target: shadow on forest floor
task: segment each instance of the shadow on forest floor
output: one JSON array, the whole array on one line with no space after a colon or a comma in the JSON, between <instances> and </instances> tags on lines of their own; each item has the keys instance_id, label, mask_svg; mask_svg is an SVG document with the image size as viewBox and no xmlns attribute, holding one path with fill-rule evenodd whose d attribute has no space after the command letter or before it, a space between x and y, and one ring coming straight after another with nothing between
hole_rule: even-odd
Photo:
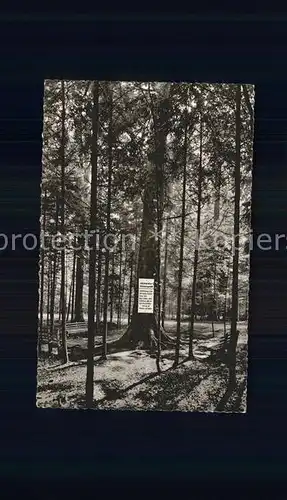
<instances>
[{"instance_id":1,"label":"shadow on forest floor","mask_svg":"<svg viewBox=\"0 0 287 500\"><path fill-rule=\"evenodd\" d=\"M141 401L141 405L149 409L152 399L152 410L159 410L170 411L178 409L178 402L183 399L185 399L190 396L190 392L192 391L208 376L204 369L194 372L187 368L183 370L175 372L165 373L160 381L158 380L153 383L149 383L147 387L141 389L135 397Z\"/></svg>"},{"instance_id":2,"label":"shadow on forest floor","mask_svg":"<svg viewBox=\"0 0 287 500\"><path fill-rule=\"evenodd\" d=\"M223 412L240 411L240 404L242 400L243 394L246 387L246 381L244 380L238 384L234 387L227 387L226 391L217 405L215 409L216 412Z\"/></svg>"},{"instance_id":3,"label":"shadow on forest floor","mask_svg":"<svg viewBox=\"0 0 287 500\"><path fill-rule=\"evenodd\" d=\"M173 370L173 366L169 367L165 369L162 369L162 373L153 373L122 389L110 388L110 384L105 382L101 381L103 389L105 390L106 396L98 401L99 404L104 401L108 401L119 399L123 397L127 392L157 377L162 377L167 371ZM178 367L179 366L188 361L188 358L185 358L178 363Z\"/></svg>"},{"instance_id":4,"label":"shadow on forest floor","mask_svg":"<svg viewBox=\"0 0 287 500\"><path fill-rule=\"evenodd\" d=\"M194 390L203 382L208 380L208 378L222 375L222 367L215 368L188 360L188 366L185 359L181 361L176 369L170 367L160 374L154 373L122 389L117 388L117 380L112 383L101 383L105 393L105 397L98 400L97 404L98 408L115 409L152 410L169 411L180 410L181 402L185 401L189 401ZM209 381L212 387L213 378Z\"/></svg>"},{"instance_id":5,"label":"shadow on forest floor","mask_svg":"<svg viewBox=\"0 0 287 500\"><path fill-rule=\"evenodd\" d=\"M233 394L226 394L226 387L228 379L228 371L225 365L218 363L213 364L203 360L194 359L190 360L187 356L188 349L182 349L180 362L177 368L173 369L174 354L173 349L163 351L162 374L157 373L155 360L147 352L138 350L128 351L122 351L109 355L106 361L95 359L95 377L94 384L95 408L102 410L181 411L199 411L210 412L217 411L240 412L245 411L247 363L247 346L242 344L238 347L237 366L237 387ZM38 380L37 407L72 408L85 408L85 400L86 360L65 365L47 362L38 364Z\"/></svg>"},{"instance_id":6,"label":"shadow on forest floor","mask_svg":"<svg viewBox=\"0 0 287 500\"><path fill-rule=\"evenodd\" d=\"M119 399L123 397L128 391L145 383L154 378L159 374L155 373L154 373L122 389L116 389L110 388L110 384L102 381L101 380L102 386L106 394L107 395L96 403L100 403L104 401L109 401Z\"/></svg>"}]
</instances>

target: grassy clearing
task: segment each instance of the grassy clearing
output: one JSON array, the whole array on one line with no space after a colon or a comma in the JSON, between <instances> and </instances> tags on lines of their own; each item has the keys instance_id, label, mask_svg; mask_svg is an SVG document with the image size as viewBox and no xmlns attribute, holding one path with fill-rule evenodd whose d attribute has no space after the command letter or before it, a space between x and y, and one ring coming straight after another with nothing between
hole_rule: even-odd
<instances>
[{"instance_id":1,"label":"grassy clearing","mask_svg":"<svg viewBox=\"0 0 287 500\"><path fill-rule=\"evenodd\" d=\"M184 411L195 411L210 412L217 411L221 404L220 411L233 412L244 412L246 401L247 355L247 345L246 326L242 325L237 352L237 389L225 399L228 373L227 368L222 364L217 364L202 360L185 361L187 354L187 346L181 350L181 364L175 369L171 369L175 350L163 351L162 375L157 375L155 361L148 353L142 350L127 351L110 354L105 362L95 358L95 407L101 410ZM38 368L38 381L37 406L43 408L84 408L85 404L84 400L86 371L86 361L75 362L70 365L64 366L57 361L39 361ZM210 335L210 325L202 325L198 331L200 339L194 342L196 346L205 345L213 341ZM216 336L222 335L222 330L216 326Z\"/></svg>"}]
</instances>

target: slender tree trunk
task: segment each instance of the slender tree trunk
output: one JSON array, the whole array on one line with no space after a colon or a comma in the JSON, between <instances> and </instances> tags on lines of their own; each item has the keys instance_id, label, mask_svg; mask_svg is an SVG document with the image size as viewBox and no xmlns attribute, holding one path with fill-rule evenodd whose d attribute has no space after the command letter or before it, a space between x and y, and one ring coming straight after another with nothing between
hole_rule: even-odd
<instances>
[{"instance_id":1,"label":"slender tree trunk","mask_svg":"<svg viewBox=\"0 0 287 500\"><path fill-rule=\"evenodd\" d=\"M111 259L112 268L111 271L110 285L111 289L110 294L110 324L112 327L113 320L114 302L114 252L112 252Z\"/></svg>"},{"instance_id":2,"label":"slender tree trunk","mask_svg":"<svg viewBox=\"0 0 287 500\"><path fill-rule=\"evenodd\" d=\"M102 303L101 300L101 293L102 273L102 253L101 246L98 251L98 260L97 275L98 273L97 280L97 289L96 298L97 296L96 303L96 333L98 334L100 330L101 310Z\"/></svg>"},{"instance_id":3,"label":"slender tree trunk","mask_svg":"<svg viewBox=\"0 0 287 500\"><path fill-rule=\"evenodd\" d=\"M67 309L66 322L68 322L70 317L71 310L72 298L73 280L73 275L71 275L71 279L69 289L68 307Z\"/></svg>"},{"instance_id":4,"label":"slender tree trunk","mask_svg":"<svg viewBox=\"0 0 287 500\"><path fill-rule=\"evenodd\" d=\"M163 282L162 303L162 314L161 323L163 330L165 326L166 307L166 303L167 275L167 267L168 247L168 218L166 221L165 247L164 256Z\"/></svg>"},{"instance_id":5,"label":"slender tree trunk","mask_svg":"<svg viewBox=\"0 0 287 500\"><path fill-rule=\"evenodd\" d=\"M225 292L224 305L224 337L226 340L227 336L227 332L226 328L227 320L226 322L227 316L227 299L229 287L230 269L229 264L228 262L227 276Z\"/></svg>"},{"instance_id":6,"label":"slender tree trunk","mask_svg":"<svg viewBox=\"0 0 287 500\"><path fill-rule=\"evenodd\" d=\"M140 249L141 227L141 223L138 227L138 225L136 221L135 234L135 244L134 249L132 255L131 265L133 266L132 275L132 281L131 302L131 311L133 311L135 306L134 302L135 296L136 298L137 278L137 273L139 258Z\"/></svg>"},{"instance_id":7,"label":"slender tree trunk","mask_svg":"<svg viewBox=\"0 0 287 500\"><path fill-rule=\"evenodd\" d=\"M50 260L48 262L47 285L47 299L46 308L47 328L47 332L50 332L49 325L50 327L50 306L51 288L52 268L52 264Z\"/></svg>"},{"instance_id":8,"label":"slender tree trunk","mask_svg":"<svg viewBox=\"0 0 287 500\"><path fill-rule=\"evenodd\" d=\"M95 308L96 278L95 273L96 267L97 241L93 241L90 251L89 266L89 281L88 304L88 352L87 365L86 388L86 404L88 408L92 408L94 399L94 347L95 325ZM92 127L92 152L91 161L92 165L91 188L90 227L91 231L96 231L98 222L98 203L97 188L98 166L98 127L99 105L99 82L93 82L93 104Z\"/></svg>"},{"instance_id":9,"label":"slender tree trunk","mask_svg":"<svg viewBox=\"0 0 287 500\"><path fill-rule=\"evenodd\" d=\"M227 303L227 299L228 287L228 283L227 283L225 292L224 301L223 321L224 333L224 338L226 339L227 334L226 325L226 321Z\"/></svg>"},{"instance_id":10,"label":"slender tree trunk","mask_svg":"<svg viewBox=\"0 0 287 500\"><path fill-rule=\"evenodd\" d=\"M56 249L52 249L53 261L52 278L51 283L51 287L50 310L50 337L52 340L54 333L55 311L55 303L56 293L57 277L58 257L58 253ZM56 199L55 228L55 234L57 234L59 225L59 200L57 195ZM53 353L52 352L52 347L53 346L49 345L49 354Z\"/></svg>"},{"instance_id":11,"label":"slender tree trunk","mask_svg":"<svg viewBox=\"0 0 287 500\"><path fill-rule=\"evenodd\" d=\"M101 300L100 305L100 319L102 322L103 318L103 311L104 307L103 300ZM101 281L101 288L102 286L102 279Z\"/></svg>"},{"instance_id":12,"label":"slender tree trunk","mask_svg":"<svg viewBox=\"0 0 287 500\"><path fill-rule=\"evenodd\" d=\"M187 168L187 138L188 120L187 111L186 109L185 123L184 146L183 172L182 189L182 197L181 220L180 250L179 259L178 284L177 303L176 328L176 345L175 352L174 367L177 367L179 362L180 349L181 333L181 317L182 295L182 286L183 264L184 251L185 229L186 205L186 190Z\"/></svg>"},{"instance_id":13,"label":"slender tree trunk","mask_svg":"<svg viewBox=\"0 0 287 500\"><path fill-rule=\"evenodd\" d=\"M245 102L249 112L250 118L250 122L251 132L253 136L254 126L254 115L252 106L250 100L248 90L246 85L242 85L243 94Z\"/></svg>"},{"instance_id":14,"label":"slender tree trunk","mask_svg":"<svg viewBox=\"0 0 287 500\"><path fill-rule=\"evenodd\" d=\"M169 297L168 300L168 319L172 319L173 318L172 305Z\"/></svg>"},{"instance_id":15,"label":"slender tree trunk","mask_svg":"<svg viewBox=\"0 0 287 500\"><path fill-rule=\"evenodd\" d=\"M75 250L74 252L73 256L73 260L72 279L72 288L71 307L71 322L72 322L74 318L74 314L75 296L75 278L76 266L76 262L77 256Z\"/></svg>"},{"instance_id":16,"label":"slender tree trunk","mask_svg":"<svg viewBox=\"0 0 287 500\"><path fill-rule=\"evenodd\" d=\"M198 181L198 191L197 212L197 216L196 233L197 241L195 241L194 259L193 270L192 294L191 315L190 324L189 347L189 358L193 358L193 348L194 326L196 303L196 292L197 272L198 268L199 248L198 248L200 240L201 224L201 215L202 193L202 179L203 175L202 168L202 157L203 129L203 118L201 113L200 124L200 156L199 160Z\"/></svg>"},{"instance_id":17,"label":"slender tree trunk","mask_svg":"<svg viewBox=\"0 0 287 500\"><path fill-rule=\"evenodd\" d=\"M157 333L157 353L156 362L157 372L160 373L161 372L161 368L160 364L161 360L161 241L163 225L162 221L163 215L163 183L164 185L163 161L155 162L156 186L156 202L157 224L157 233L158 231L157 240L157 272L156 277L157 281L156 285L157 297ZM156 149L158 147L156 143Z\"/></svg>"},{"instance_id":18,"label":"slender tree trunk","mask_svg":"<svg viewBox=\"0 0 287 500\"><path fill-rule=\"evenodd\" d=\"M134 258L134 254L132 251L130 262L131 262L130 267L130 275L129 292L128 311L128 322L129 324L131 320L131 316L132 308L131 310L132 298L133 284L133 280Z\"/></svg>"},{"instance_id":19,"label":"slender tree trunk","mask_svg":"<svg viewBox=\"0 0 287 500\"><path fill-rule=\"evenodd\" d=\"M119 278L118 305L117 324L117 328L120 328L121 326L121 319L122 299L122 261L123 257L122 240L122 235L121 233L120 241L120 245L119 264Z\"/></svg>"},{"instance_id":20,"label":"slender tree trunk","mask_svg":"<svg viewBox=\"0 0 287 500\"><path fill-rule=\"evenodd\" d=\"M124 253L124 262L123 275L121 291L121 300L120 319L120 326L122 326L122 315L123 309L124 311L124 313L126 313L126 309L124 309L124 308L125 300L125 288L126 284L125 282L127 274L126 260L126 256Z\"/></svg>"},{"instance_id":21,"label":"slender tree trunk","mask_svg":"<svg viewBox=\"0 0 287 500\"><path fill-rule=\"evenodd\" d=\"M38 344L38 355L42 354L41 353L41 338L43 327L44 300L44 289L45 267L45 251L42 246L40 252L41 257L41 261L40 282L40 295L39 314L40 316L39 321ZM44 194L42 208L43 222L41 230L45 236L46 229L46 205L45 207L46 199L46 191L45 189Z\"/></svg>"},{"instance_id":22,"label":"slender tree trunk","mask_svg":"<svg viewBox=\"0 0 287 500\"><path fill-rule=\"evenodd\" d=\"M248 320L249 306L249 294L247 290L246 296L245 311L245 316L246 320Z\"/></svg>"},{"instance_id":23,"label":"slender tree trunk","mask_svg":"<svg viewBox=\"0 0 287 500\"><path fill-rule=\"evenodd\" d=\"M69 296L69 292L68 277L67 273L66 271L65 282L65 288L66 306L66 322L68 321L67 317L69 305L69 300L70 300ZM70 259L68 259L67 250L66 252L66 267L68 267L68 265L67 261ZM68 304L67 306L67 302L68 300Z\"/></svg>"},{"instance_id":24,"label":"slender tree trunk","mask_svg":"<svg viewBox=\"0 0 287 500\"><path fill-rule=\"evenodd\" d=\"M216 293L216 280L217 272L216 265L215 263L214 271L213 290L213 298L212 317L212 329L213 337L215 337L215 334L214 321L217 321L217 312Z\"/></svg>"},{"instance_id":25,"label":"slender tree trunk","mask_svg":"<svg viewBox=\"0 0 287 500\"><path fill-rule=\"evenodd\" d=\"M83 305L83 296L84 274L84 252L83 248L84 244L84 240L82 236L79 236L77 243L78 243L79 249L76 254L76 268L75 291L75 301L73 309L74 313L72 317L72 321L77 322L84 322ZM81 125L79 138L80 140L80 165L82 171L84 169L83 152L83 125ZM80 229L83 231L85 228L85 221L83 217L80 224Z\"/></svg>"},{"instance_id":26,"label":"slender tree trunk","mask_svg":"<svg viewBox=\"0 0 287 500\"><path fill-rule=\"evenodd\" d=\"M59 298L58 313L58 322L59 324L61 320L62 310L62 300L61 291L60 294Z\"/></svg>"},{"instance_id":27,"label":"slender tree trunk","mask_svg":"<svg viewBox=\"0 0 287 500\"><path fill-rule=\"evenodd\" d=\"M108 182L107 205L106 235L110 234L111 214L111 200L112 178L113 152L113 97L112 88L110 88L109 118L108 143ZM109 287L108 285L109 275L110 253L107 243L105 251L105 265L104 288L104 303L103 334L102 358L107 360L107 347L108 325L108 309Z\"/></svg>"},{"instance_id":28,"label":"slender tree trunk","mask_svg":"<svg viewBox=\"0 0 287 500\"><path fill-rule=\"evenodd\" d=\"M158 254L157 275L157 308L158 312L157 323L157 353L156 362L157 372L161 374L161 365L160 367L161 359L161 300L160 279L161 253L160 255L161 250L160 245L160 239L159 237L157 242L158 248ZM158 227L160 227L159 224ZM159 234L161 234L160 231Z\"/></svg>"},{"instance_id":29,"label":"slender tree trunk","mask_svg":"<svg viewBox=\"0 0 287 500\"><path fill-rule=\"evenodd\" d=\"M233 260L232 289L232 305L231 328L231 333L230 352L234 351L237 341L237 331L238 309L238 284L239 246L240 198L240 189L241 175L240 177L241 147L241 86L237 84L236 89L236 156L234 176L234 187L235 191L234 210L234 237ZM229 355L229 385L232 387L236 385L236 356L232 355Z\"/></svg>"},{"instance_id":30,"label":"slender tree trunk","mask_svg":"<svg viewBox=\"0 0 287 500\"><path fill-rule=\"evenodd\" d=\"M221 166L219 165L218 169L216 172L215 191L214 211L214 222L215 222L219 219L220 211L220 205L221 185Z\"/></svg>"},{"instance_id":31,"label":"slender tree trunk","mask_svg":"<svg viewBox=\"0 0 287 500\"><path fill-rule=\"evenodd\" d=\"M65 156L65 145L66 137L65 122L66 118L65 97L65 84L63 80L61 82L62 112L61 121L61 151L60 155L61 161L61 231L63 239L65 235L65 165L66 161ZM66 298L65 294L66 282L66 271L65 267L66 263L66 254L65 247L66 246L62 245L61 256L61 308L62 312L61 317L62 322L61 325L61 342L62 358L64 364L68 362L68 354L66 332Z\"/></svg>"},{"instance_id":32,"label":"slender tree trunk","mask_svg":"<svg viewBox=\"0 0 287 500\"><path fill-rule=\"evenodd\" d=\"M213 317L214 313L213 308L212 306L212 310L211 319L212 317L211 321L212 329L212 334L214 338L215 336L214 321L214 315Z\"/></svg>"},{"instance_id":33,"label":"slender tree trunk","mask_svg":"<svg viewBox=\"0 0 287 500\"><path fill-rule=\"evenodd\" d=\"M46 325L47 331L46 329L48 340L48 353L50 356L51 352L50 341L51 336L50 327L50 304L51 290L52 270L52 264L48 254L48 261L47 280L47 292L46 309L46 313L47 321Z\"/></svg>"},{"instance_id":34,"label":"slender tree trunk","mask_svg":"<svg viewBox=\"0 0 287 500\"><path fill-rule=\"evenodd\" d=\"M73 322L84 322L83 309L83 278L84 270L83 253L83 249L79 249L77 254L76 269L76 279L75 300L74 317ZM79 242L81 247L81 237Z\"/></svg>"}]
</instances>

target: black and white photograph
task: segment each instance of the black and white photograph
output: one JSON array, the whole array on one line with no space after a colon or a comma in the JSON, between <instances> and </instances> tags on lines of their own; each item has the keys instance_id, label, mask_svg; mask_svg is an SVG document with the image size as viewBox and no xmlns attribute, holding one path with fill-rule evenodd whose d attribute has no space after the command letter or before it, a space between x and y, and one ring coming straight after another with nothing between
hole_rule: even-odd
<instances>
[{"instance_id":1,"label":"black and white photograph","mask_svg":"<svg viewBox=\"0 0 287 500\"><path fill-rule=\"evenodd\" d=\"M247 412L249 288L250 274L253 144L255 90L252 84L123 81L45 80L44 95L41 198L38 325L37 408L147 411L214 412L243 413Z\"/></svg>"}]
</instances>

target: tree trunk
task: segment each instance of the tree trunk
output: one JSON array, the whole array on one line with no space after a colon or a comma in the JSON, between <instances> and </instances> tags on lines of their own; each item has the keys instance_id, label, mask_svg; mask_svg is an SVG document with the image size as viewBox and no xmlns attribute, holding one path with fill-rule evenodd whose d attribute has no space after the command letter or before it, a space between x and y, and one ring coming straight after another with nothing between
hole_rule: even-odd
<instances>
[{"instance_id":1,"label":"tree trunk","mask_svg":"<svg viewBox=\"0 0 287 500\"><path fill-rule=\"evenodd\" d=\"M198 265L199 251L198 246L200 241L201 221L201 214L202 192L202 179L203 175L202 168L203 170L202 164L203 124L203 118L201 113L200 124L200 156L199 160L198 181L198 191L197 212L196 237L194 255L193 273L192 292L191 316L190 321L189 348L189 358L193 358L193 348L194 326L196 303L196 289L197 275Z\"/></svg>"},{"instance_id":2,"label":"tree trunk","mask_svg":"<svg viewBox=\"0 0 287 500\"><path fill-rule=\"evenodd\" d=\"M62 302L61 287L60 290L59 302L58 309L58 321L60 324L61 319L62 309Z\"/></svg>"},{"instance_id":3,"label":"tree trunk","mask_svg":"<svg viewBox=\"0 0 287 500\"><path fill-rule=\"evenodd\" d=\"M50 326L49 324L50 337L52 340L54 332L55 310L55 305L57 277L58 255L57 249L52 249L53 261L52 275L51 286L50 311ZM55 211L56 209L55 220L55 232L57 235L59 223L59 200L57 195L56 200L56 206ZM49 345L49 354L53 353L52 352L52 347L53 346Z\"/></svg>"},{"instance_id":4,"label":"tree trunk","mask_svg":"<svg viewBox=\"0 0 287 500\"><path fill-rule=\"evenodd\" d=\"M163 218L163 203L164 189L163 191L164 179L163 166L164 152L162 160L163 161L155 162L156 193L156 197L157 233L157 265L156 269L157 271L156 278L157 282L156 285L157 307L157 331L155 332L157 335L157 351L156 362L157 372L160 373L161 372L161 368L160 364L161 360L161 335L162 331L161 324L161 243L163 224L162 222Z\"/></svg>"},{"instance_id":5,"label":"tree trunk","mask_svg":"<svg viewBox=\"0 0 287 500\"><path fill-rule=\"evenodd\" d=\"M157 372L161 374L161 365L160 367L161 359L161 331L162 333L161 326L161 301L160 278L161 255L160 239L158 237L157 246L157 255L158 259L157 266L157 281L156 286L157 308L157 328L156 332L157 336L157 347L156 362ZM162 216L158 215L160 221ZM157 227L160 228L160 222ZM158 233L161 234L161 232Z\"/></svg>"},{"instance_id":6,"label":"tree trunk","mask_svg":"<svg viewBox=\"0 0 287 500\"><path fill-rule=\"evenodd\" d=\"M65 121L66 117L65 100L65 84L63 80L61 82L62 112L61 121L61 151L60 155L61 163L61 232L63 239L65 234L65 161L66 163L65 154L65 144L66 138ZM66 283L66 271L65 267L66 263L66 258L65 245L62 245L63 247L61 251L61 318L62 321L61 326L61 353L64 364L68 362L68 356L66 332L66 297L65 293Z\"/></svg>"},{"instance_id":7,"label":"tree trunk","mask_svg":"<svg viewBox=\"0 0 287 500\"><path fill-rule=\"evenodd\" d=\"M101 300L100 303L100 319L102 322L103 318L103 306L104 308L103 304L103 300ZM102 285L102 279L101 281L101 287Z\"/></svg>"},{"instance_id":8,"label":"tree trunk","mask_svg":"<svg viewBox=\"0 0 287 500\"><path fill-rule=\"evenodd\" d=\"M166 299L167 279L167 267L168 247L168 218L166 221L165 247L164 260L163 277L163 281L162 302L162 312L161 323L163 330L165 326L166 308Z\"/></svg>"},{"instance_id":9,"label":"tree trunk","mask_svg":"<svg viewBox=\"0 0 287 500\"><path fill-rule=\"evenodd\" d=\"M121 320L122 322L122 315L123 309L125 313L126 311L126 309L124 309L125 299L125 291L127 271L126 254L124 260L123 276L122 283L121 302L120 321L120 325L122 325Z\"/></svg>"},{"instance_id":10,"label":"tree trunk","mask_svg":"<svg viewBox=\"0 0 287 500\"><path fill-rule=\"evenodd\" d=\"M114 252L112 252L111 259L112 269L111 269L110 288L111 286L110 295L110 325L112 325L113 321L114 302Z\"/></svg>"},{"instance_id":11,"label":"tree trunk","mask_svg":"<svg viewBox=\"0 0 287 500\"><path fill-rule=\"evenodd\" d=\"M122 236L121 234L120 242L120 246L119 265L119 275L118 304L117 324L117 328L120 328L121 326L121 320L122 300L122 263L123 257L122 240Z\"/></svg>"},{"instance_id":12,"label":"tree trunk","mask_svg":"<svg viewBox=\"0 0 287 500\"><path fill-rule=\"evenodd\" d=\"M113 154L113 95L112 88L110 88L109 118L108 143L108 182L107 205L106 233L108 236L110 232L111 216L111 200L112 176ZM104 305L103 312L104 316L103 321L103 333L102 356L103 359L107 359L107 347L108 325L108 309L109 287L109 274L110 252L107 243L105 250L105 264L104 287Z\"/></svg>"},{"instance_id":13,"label":"tree trunk","mask_svg":"<svg viewBox=\"0 0 287 500\"><path fill-rule=\"evenodd\" d=\"M241 175L240 177L241 147L241 86L237 84L236 89L236 156L234 176L235 199L234 202L234 237L233 260L232 289L232 305L231 328L230 354L229 357L229 385L233 388L236 384L236 355L230 355L235 352L237 340L237 330L238 308L238 288L239 254L239 233L240 225L239 227L240 217L240 189Z\"/></svg>"},{"instance_id":14,"label":"tree trunk","mask_svg":"<svg viewBox=\"0 0 287 500\"><path fill-rule=\"evenodd\" d=\"M227 316L227 299L229 287L230 270L230 266L228 261L227 277L224 300L224 337L226 340L227 336L226 322Z\"/></svg>"},{"instance_id":15,"label":"tree trunk","mask_svg":"<svg viewBox=\"0 0 287 500\"><path fill-rule=\"evenodd\" d=\"M144 347L146 348L150 347L150 330L154 331L156 327L156 319L154 314L138 313L138 282L139 278L150 278L155 279L157 275L157 248L156 239L154 235L155 231L156 217L156 213L154 203L154 199L155 195L154 190L154 182L145 188L143 199L143 215L141 233L137 275L137 280L135 288L135 293L133 309L131 321L129 329L130 333L130 341L135 344L142 342Z\"/></svg>"},{"instance_id":16,"label":"tree trunk","mask_svg":"<svg viewBox=\"0 0 287 500\"><path fill-rule=\"evenodd\" d=\"M69 302L70 300L69 291L68 276L66 271L65 282L65 288L66 306L66 322L68 321L67 316L69 312L68 309L70 307ZM68 263L69 259L68 258L67 251L66 254L66 268L68 268ZM68 300L68 305L67 303Z\"/></svg>"},{"instance_id":17,"label":"tree trunk","mask_svg":"<svg viewBox=\"0 0 287 500\"><path fill-rule=\"evenodd\" d=\"M135 236L135 243L134 250L132 254L132 264L133 268L132 273L132 285L131 297L135 300L137 281L137 265L139 257L140 246L141 228L141 221L138 227L138 225L136 221ZM131 313L132 315L133 307L133 303L131 298Z\"/></svg>"},{"instance_id":18,"label":"tree trunk","mask_svg":"<svg viewBox=\"0 0 287 500\"><path fill-rule=\"evenodd\" d=\"M166 149L166 139L168 131L170 108L170 103L168 98L163 98L156 106L152 103L152 109L154 132L154 148L149 157L150 162L147 180L143 195L143 211L141 231L135 292L133 312L130 325L125 335L132 344L142 343L143 347L150 348L152 343L158 345L158 339L160 335L163 342L170 341L169 337L161 331L159 306L160 302L158 296L160 285L159 281L160 273L159 265L160 265L158 240L162 234L155 236L155 230L161 230L162 224L162 203L164 192L164 168ZM138 288L139 278L153 278L157 282L153 314L148 314L138 313Z\"/></svg>"},{"instance_id":19,"label":"tree trunk","mask_svg":"<svg viewBox=\"0 0 287 500\"><path fill-rule=\"evenodd\" d=\"M217 171L216 171L215 190L214 210L214 222L215 222L219 219L220 211L220 205L221 177L221 166L219 166Z\"/></svg>"},{"instance_id":20,"label":"tree trunk","mask_svg":"<svg viewBox=\"0 0 287 500\"><path fill-rule=\"evenodd\" d=\"M68 305L66 317L66 322L70 321L69 320L70 315L71 311L72 296L73 280L73 276L71 276L71 279L69 288L69 292Z\"/></svg>"},{"instance_id":21,"label":"tree trunk","mask_svg":"<svg viewBox=\"0 0 287 500\"><path fill-rule=\"evenodd\" d=\"M178 283L177 304L176 327L176 347L175 352L174 367L178 367L180 351L181 331L181 317L182 295L182 286L183 264L184 250L185 228L186 206L186 190L187 168L187 138L188 120L187 111L186 109L185 124L184 147L183 169L182 192L182 198L181 221L180 250L179 260Z\"/></svg>"},{"instance_id":22,"label":"tree trunk","mask_svg":"<svg viewBox=\"0 0 287 500\"><path fill-rule=\"evenodd\" d=\"M245 102L249 112L250 118L250 124L252 136L253 136L254 128L254 115L252 106L250 100L248 90L246 85L242 85L243 94Z\"/></svg>"},{"instance_id":23,"label":"tree trunk","mask_svg":"<svg viewBox=\"0 0 287 500\"><path fill-rule=\"evenodd\" d=\"M46 318L47 328L47 332L50 332L50 328L49 330L50 324L50 306L51 288L52 268L52 264L50 259L48 262L47 285L47 294L46 313Z\"/></svg>"},{"instance_id":24,"label":"tree trunk","mask_svg":"<svg viewBox=\"0 0 287 500\"><path fill-rule=\"evenodd\" d=\"M134 257L134 252L131 253L130 264L130 275L129 292L128 311L128 323L130 323L131 319L131 315L132 311L131 307L132 303L132 299L133 283L133 279L134 261L133 263Z\"/></svg>"},{"instance_id":25,"label":"tree trunk","mask_svg":"<svg viewBox=\"0 0 287 500\"><path fill-rule=\"evenodd\" d=\"M228 281L227 283L224 298L224 302L223 319L224 336L225 340L227 336L226 323L226 319L227 305L227 301L228 285Z\"/></svg>"},{"instance_id":26,"label":"tree trunk","mask_svg":"<svg viewBox=\"0 0 287 500\"><path fill-rule=\"evenodd\" d=\"M214 321L213 311L212 310L211 322L212 330L212 334L214 338L215 336Z\"/></svg>"},{"instance_id":27,"label":"tree trunk","mask_svg":"<svg viewBox=\"0 0 287 500\"><path fill-rule=\"evenodd\" d=\"M95 268L96 270L96 257L97 253L96 242L93 240L90 251L89 266L89 281L88 304L88 351L87 364L86 387L86 406L92 409L94 397L94 347L95 325L95 305L96 283ZM99 82L93 82L93 104L92 127L92 150L91 161L92 165L91 188L90 217L90 231L97 231L98 207L97 187L98 167L98 126L99 104Z\"/></svg>"},{"instance_id":28,"label":"tree trunk","mask_svg":"<svg viewBox=\"0 0 287 500\"><path fill-rule=\"evenodd\" d=\"M248 320L249 312L249 294L247 291L246 295L245 310L245 316L246 320Z\"/></svg>"},{"instance_id":29,"label":"tree trunk","mask_svg":"<svg viewBox=\"0 0 287 500\"><path fill-rule=\"evenodd\" d=\"M84 250L80 249L77 254L76 271L76 279L75 302L74 315L73 322L84 322L83 311L83 282L84 264L83 251Z\"/></svg>"},{"instance_id":30,"label":"tree trunk","mask_svg":"<svg viewBox=\"0 0 287 500\"><path fill-rule=\"evenodd\" d=\"M71 322L72 322L74 318L74 314L75 296L75 279L76 265L76 261L77 255L76 257L76 253L74 250L73 258L73 262L72 279L72 288L71 307Z\"/></svg>"},{"instance_id":31,"label":"tree trunk","mask_svg":"<svg viewBox=\"0 0 287 500\"><path fill-rule=\"evenodd\" d=\"M100 330L101 309L101 304L102 306L101 299L101 294L102 274L102 255L101 246L98 251L98 258L97 275L98 273L97 280L97 289L96 298L97 296L96 303L96 333L98 334Z\"/></svg>"},{"instance_id":32,"label":"tree trunk","mask_svg":"<svg viewBox=\"0 0 287 500\"><path fill-rule=\"evenodd\" d=\"M45 267L45 250L43 246L40 251L41 257L41 261L40 284L40 296L39 313L40 319L39 317L38 346L38 355L42 354L41 353L41 338L43 327L44 300L44 289ZM46 208L45 204L46 200L46 191L45 189L44 194L42 209L43 221L42 227L41 229L44 235L46 230Z\"/></svg>"},{"instance_id":33,"label":"tree trunk","mask_svg":"<svg viewBox=\"0 0 287 500\"><path fill-rule=\"evenodd\" d=\"M213 306L212 315L213 319L212 324L212 329L213 337L215 337L214 321L217 321L217 310L216 291L216 283L217 271L217 267L215 263L214 269L214 273L213 292Z\"/></svg>"},{"instance_id":34,"label":"tree trunk","mask_svg":"<svg viewBox=\"0 0 287 500\"><path fill-rule=\"evenodd\" d=\"M165 159L166 138L168 131L169 99L163 99L154 113L155 149L149 154L149 160L148 171L146 177L146 184L143 193L143 210L136 281L133 310L131 320L126 332L120 339L109 344L110 348L114 347L133 346L141 345L146 348L157 347L157 338L159 334L158 313L158 300L156 295L154 303L154 312L148 314L142 313L138 313L138 286L139 278L151 278L157 280L158 272L158 249L156 232L159 222L157 218L156 202L157 198L162 200L164 189L164 182L160 182L158 193L157 188L157 183L156 172L163 172L163 167ZM162 342L174 343L167 334L161 332ZM156 291L158 294L158 286Z\"/></svg>"}]
</instances>

